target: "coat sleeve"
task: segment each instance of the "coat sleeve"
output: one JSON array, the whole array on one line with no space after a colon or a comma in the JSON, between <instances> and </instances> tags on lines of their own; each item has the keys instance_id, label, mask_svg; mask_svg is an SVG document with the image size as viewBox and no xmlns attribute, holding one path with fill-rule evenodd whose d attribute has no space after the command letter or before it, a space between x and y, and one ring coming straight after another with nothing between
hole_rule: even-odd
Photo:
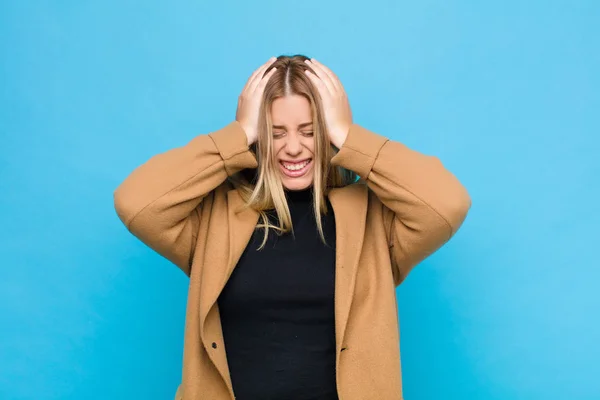
<instances>
[{"instance_id":1,"label":"coat sleeve","mask_svg":"<svg viewBox=\"0 0 600 400\"><path fill-rule=\"evenodd\" d=\"M399 286L412 268L447 242L458 230L471 206L471 199L467 191L454 175L445 168L438 158L417 152L398 142L387 139L354 123L350 129L346 140L339 152L332 158L331 163L352 170L365 180L369 188L383 204L383 222L386 229L393 269L395 284Z\"/></svg>"},{"instance_id":2,"label":"coat sleeve","mask_svg":"<svg viewBox=\"0 0 600 400\"><path fill-rule=\"evenodd\" d=\"M154 156L130 173L114 192L114 206L119 217L129 231L151 248L171 261L189 275L199 227L202 222L200 218L201 201L230 176L245 168L255 168L257 164L256 158L248 146L245 132L236 120L223 128L208 134L196 136L185 145Z\"/></svg>"}]
</instances>

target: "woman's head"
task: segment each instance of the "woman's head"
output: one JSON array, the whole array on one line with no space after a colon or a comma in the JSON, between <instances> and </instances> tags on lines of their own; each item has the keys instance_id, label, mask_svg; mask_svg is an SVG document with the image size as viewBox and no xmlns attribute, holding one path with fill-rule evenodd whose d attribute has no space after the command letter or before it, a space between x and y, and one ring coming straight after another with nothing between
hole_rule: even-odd
<instances>
[{"instance_id":1,"label":"woman's head","mask_svg":"<svg viewBox=\"0 0 600 400\"><path fill-rule=\"evenodd\" d=\"M283 186L289 190L302 190L312 185L314 178L314 161L320 158L315 156L315 139L312 110L309 101L303 96L296 94L290 94L285 96L277 98L271 102L270 110L270 116L272 135L266 134L265 139L266 145L272 148L273 164L269 167L277 170Z\"/></svg>"},{"instance_id":2,"label":"woman's head","mask_svg":"<svg viewBox=\"0 0 600 400\"><path fill-rule=\"evenodd\" d=\"M304 61L307 57L297 55L292 57L281 56L272 64L265 74L273 68L278 68L265 87L261 111L257 149L260 172L271 185L281 186L288 190L303 190L314 184L316 189L320 182L314 182L328 177L328 159L332 155L324 124L319 94L303 71L310 68Z\"/></svg>"},{"instance_id":3,"label":"woman's head","mask_svg":"<svg viewBox=\"0 0 600 400\"><path fill-rule=\"evenodd\" d=\"M302 55L281 56L264 72L265 76L273 68L277 68L265 87L258 125L258 141L251 146L257 155L258 165L253 185L246 190L248 205L260 211L272 209L276 210L280 223L278 228L283 231L288 231L292 227L285 195L285 190L302 190L312 186L318 227L321 233L319 212L327 213L324 197L332 187L344 186L357 180L355 174L340 167L331 167L330 160L337 151L330 143L326 127L319 93L305 73L307 69L312 71L311 67L305 62L308 58Z\"/></svg>"}]
</instances>

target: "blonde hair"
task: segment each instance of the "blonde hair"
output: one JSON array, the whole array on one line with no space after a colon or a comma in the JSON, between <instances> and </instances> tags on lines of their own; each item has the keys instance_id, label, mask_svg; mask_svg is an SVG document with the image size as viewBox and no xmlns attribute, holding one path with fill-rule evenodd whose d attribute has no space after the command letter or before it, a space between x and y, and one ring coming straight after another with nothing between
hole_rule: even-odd
<instances>
[{"instance_id":1,"label":"blonde hair","mask_svg":"<svg viewBox=\"0 0 600 400\"><path fill-rule=\"evenodd\" d=\"M300 95L308 100L312 112L313 134L315 143L313 165L314 172L313 191L313 209L318 231L322 241L325 242L320 215L328 213L325 197L331 188L345 186L357 181L357 174L341 167L332 167L329 160L339 151L330 143L326 127L320 97L317 90L306 75L305 70L313 70L305 62L308 58L302 55L280 56L265 72L265 76L273 67L277 69L266 85L261 106L258 127L258 140L250 148L257 155L258 166L257 170L244 170L230 178L230 181L239 192L245 202L245 206L258 211L260 215L260 223L256 226L264 228L264 235L260 250L264 247L268 239L269 229L274 229L280 234L293 231L291 215L288 207L282 182L277 167L277 162L273 153L273 139L271 113L271 107L275 99L291 95ZM278 225L274 225L269 219L267 212L273 210L277 213Z\"/></svg>"}]
</instances>

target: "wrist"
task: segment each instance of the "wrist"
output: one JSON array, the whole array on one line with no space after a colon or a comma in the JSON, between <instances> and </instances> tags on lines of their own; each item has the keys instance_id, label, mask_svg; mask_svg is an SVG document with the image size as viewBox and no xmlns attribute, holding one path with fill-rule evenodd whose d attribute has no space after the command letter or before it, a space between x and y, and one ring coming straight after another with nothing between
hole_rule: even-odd
<instances>
[{"instance_id":1,"label":"wrist","mask_svg":"<svg viewBox=\"0 0 600 400\"><path fill-rule=\"evenodd\" d=\"M253 134L252 130L243 124L240 123L240 125L245 134L248 147L254 143L256 135L254 134Z\"/></svg>"},{"instance_id":2,"label":"wrist","mask_svg":"<svg viewBox=\"0 0 600 400\"><path fill-rule=\"evenodd\" d=\"M250 146L255 142L255 135L251 135L250 133L246 132L247 145Z\"/></svg>"},{"instance_id":3,"label":"wrist","mask_svg":"<svg viewBox=\"0 0 600 400\"><path fill-rule=\"evenodd\" d=\"M330 140L333 145L339 149L341 149L347 138L349 129L350 128L346 129L337 130L331 135L331 139Z\"/></svg>"}]
</instances>

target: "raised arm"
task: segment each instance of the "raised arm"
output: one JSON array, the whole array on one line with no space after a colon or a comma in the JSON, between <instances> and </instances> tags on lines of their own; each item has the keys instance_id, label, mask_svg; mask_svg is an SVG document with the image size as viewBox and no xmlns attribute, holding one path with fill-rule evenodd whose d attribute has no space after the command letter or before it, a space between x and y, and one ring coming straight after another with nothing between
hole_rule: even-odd
<instances>
[{"instance_id":1,"label":"raised arm","mask_svg":"<svg viewBox=\"0 0 600 400\"><path fill-rule=\"evenodd\" d=\"M174 263L189 275L201 219L201 201L232 175L243 169L257 167L257 159L249 147L257 140L257 124L260 106L266 84L277 68L266 71L276 58L272 58L253 72L247 81L238 100L236 120L225 127L209 134L197 136L186 145L155 156L133 171L114 192L114 202L117 213L122 221L131 232L150 247Z\"/></svg>"},{"instance_id":2,"label":"raised arm","mask_svg":"<svg viewBox=\"0 0 600 400\"><path fill-rule=\"evenodd\" d=\"M114 193L114 203L118 216L129 230L144 243L175 264L189 275L200 219L199 211L203 198L225 181L227 177L245 168L253 168L257 165L255 156L249 149L245 132L236 120L223 128L207 135L199 135L185 145L154 156L145 163L134 170L118 187Z\"/></svg>"},{"instance_id":3,"label":"raised arm","mask_svg":"<svg viewBox=\"0 0 600 400\"><path fill-rule=\"evenodd\" d=\"M384 205L384 223L386 228L393 266L396 285L401 283L413 267L434 252L451 238L462 224L471 205L471 199L465 188L451 172L446 169L438 158L417 152L398 142L390 140L355 124L350 129L346 139L339 152L332 160L332 164L342 166L353 171L366 180L367 185Z\"/></svg>"},{"instance_id":4,"label":"raised arm","mask_svg":"<svg viewBox=\"0 0 600 400\"><path fill-rule=\"evenodd\" d=\"M368 186L383 204L383 223L386 228L396 286L401 283L413 267L448 241L461 225L471 205L471 200L464 186L442 164L439 159L416 152L401 144L369 131L353 123L349 103L344 89L338 77L327 67L314 59L306 62L310 68L306 73L317 88L322 100L330 142L340 150L331 160L332 165L339 165L355 172L366 181Z\"/></svg>"}]
</instances>

